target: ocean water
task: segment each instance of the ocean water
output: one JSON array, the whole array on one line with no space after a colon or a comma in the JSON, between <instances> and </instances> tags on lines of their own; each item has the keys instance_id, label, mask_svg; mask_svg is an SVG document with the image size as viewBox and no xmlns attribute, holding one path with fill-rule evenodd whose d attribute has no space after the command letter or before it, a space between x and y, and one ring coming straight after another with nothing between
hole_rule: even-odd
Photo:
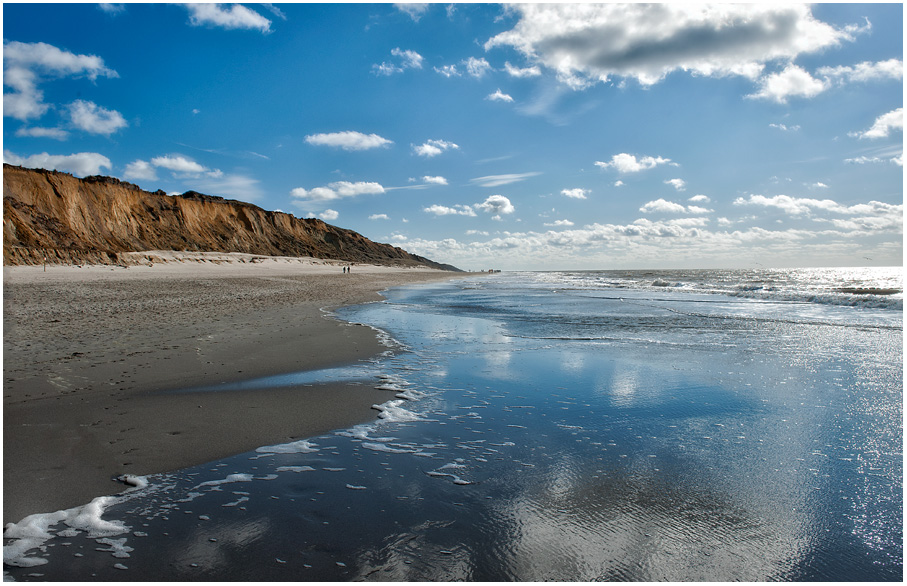
<instances>
[{"instance_id":1,"label":"ocean water","mask_svg":"<svg viewBox=\"0 0 907 586\"><path fill-rule=\"evenodd\" d=\"M377 406L375 423L244 454L177 473L130 480L137 486L122 495L59 514L36 516L6 530L6 577L18 580L398 580L899 581L903 578L903 303L901 269L807 269L768 271L600 271L497 274L386 291L386 301L338 310L338 318L376 327L392 349L382 358L345 368L248 381L244 386L292 385L327 379L366 380L389 390L388 402Z\"/></svg>"}]
</instances>

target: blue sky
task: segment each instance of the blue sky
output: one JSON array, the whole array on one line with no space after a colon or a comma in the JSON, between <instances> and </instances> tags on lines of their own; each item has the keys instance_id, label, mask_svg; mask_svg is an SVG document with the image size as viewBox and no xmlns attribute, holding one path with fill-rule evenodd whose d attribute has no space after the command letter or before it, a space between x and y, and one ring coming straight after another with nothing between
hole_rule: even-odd
<instances>
[{"instance_id":1,"label":"blue sky","mask_svg":"<svg viewBox=\"0 0 907 586\"><path fill-rule=\"evenodd\" d=\"M4 67L4 162L87 175L111 175L153 190L180 193L191 189L327 222L464 269L573 269L902 265L903 259L903 10L901 4L746 5L677 3L656 5L326 4L3 4Z\"/></svg>"}]
</instances>

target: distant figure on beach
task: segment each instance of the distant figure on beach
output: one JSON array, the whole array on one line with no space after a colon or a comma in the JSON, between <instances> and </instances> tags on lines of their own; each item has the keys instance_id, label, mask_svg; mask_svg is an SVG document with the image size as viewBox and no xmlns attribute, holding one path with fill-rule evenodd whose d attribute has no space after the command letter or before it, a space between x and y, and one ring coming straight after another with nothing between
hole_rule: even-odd
<instances>
[{"instance_id":1,"label":"distant figure on beach","mask_svg":"<svg viewBox=\"0 0 907 586\"><path fill-rule=\"evenodd\" d=\"M347 267L344 266L343 268L343 272L344 274L347 273Z\"/></svg>"}]
</instances>

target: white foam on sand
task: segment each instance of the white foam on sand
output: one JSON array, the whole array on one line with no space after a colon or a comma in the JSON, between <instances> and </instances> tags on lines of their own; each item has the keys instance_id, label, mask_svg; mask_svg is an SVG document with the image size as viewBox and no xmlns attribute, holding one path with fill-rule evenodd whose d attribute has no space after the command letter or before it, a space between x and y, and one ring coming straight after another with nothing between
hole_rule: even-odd
<instances>
[{"instance_id":1,"label":"white foam on sand","mask_svg":"<svg viewBox=\"0 0 907 586\"><path fill-rule=\"evenodd\" d=\"M373 405L372 408L380 411L379 418L392 422L402 422L425 421L424 417L401 407L405 401L401 399L389 401L379 405Z\"/></svg>"},{"instance_id":2,"label":"white foam on sand","mask_svg":"<svg viewBox=\"0 0 907 586\"><path fill-rule=\"evenodd\" d=\"M102 518L104 510L122 499L112 496L101 496L85 505L55 512L29 515L18 523L8 523L4 531L4 539L12 539L16 540L3 547L4 564L17 567L31 567L46 564L48 559L40 557L28 557L27 553L42 546L57 535L53 528L61 522L71 529L63 529L70 536L79 531L85 531L90 538L100 538L113 536L128 532L130 528L120 521L107 521Z\"/></svg>"},{"instance_id":3,"label":"white foam on sand","mask_svg":"<svg viewBox=\"0 0 907 586\"><path fill-rule=\"evenodd\" d=\"M264 454L282 454L305 453L312 453L318 451L317 445L305 440L299 440L299 441L283 444L260 447L256 449L256 452Z\"/></svg>"}]
</instances>

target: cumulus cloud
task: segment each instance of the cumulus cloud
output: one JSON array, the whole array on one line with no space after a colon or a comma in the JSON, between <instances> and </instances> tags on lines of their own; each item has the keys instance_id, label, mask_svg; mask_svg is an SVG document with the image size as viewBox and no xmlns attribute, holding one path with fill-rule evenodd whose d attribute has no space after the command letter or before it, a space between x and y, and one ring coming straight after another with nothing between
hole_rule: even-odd
<instances>
[{"instance_id":1,"label":"cumulus cloud","mask_svg":"<svg viewBox=\"0 0 907 586\"><path fill-rule=\"evenodd\" d=\"M411 17L414 22L418 22L427 12L430 5L427 3L395 3L394 5L397 9Z\"/></svg>"},{"instance_id":2,"label":"cumulus cloud","mask_svg":"<svg viewBox=\"0 0 907 586\"><path fill-rule=\"evenodd\" d=\"M903 220L903 205L871 201L866 204L859 204L847 206L829 199L822 200L807 198L799 198L783 195L768 197L761 195L751 195L746 199L739 197L734 201L734 205L743 206L753 205L778 209L791 216L810 216L815 212L821 212L852 216L843 220L837 219L830 221L840 226L845 226L849 229L867 229L871 227L881 230L901 230Z\"/></svg>"},{"instance_id":3,"label":"cumulus cloud","mask_svg":"<svg viewBox=\"0 0 907 586\"><path fill-rule=\"evenodd\" d=\"M100 76L111 78L119 77L117 72L105 66L103 59L97 56L75 54L45 43L27 43L12 41L3 43L3 59L4 63L3 84L14 91L4 93L4 115L24 121L42 116L52 106L43 101L44 95L38 85L47 80L65 77L85 77L93 81Z\"/></svg>"},{"instance_id":4,"label":"cumulus cloud","mask_svg":"<svg viewBox=\"0 0 907 586\"><path fill-rule=\"evenodd\" d=\"M509 95L504 93L498 88L494 93L488 95L485 99L492 101L497 101L512 102L514 101L513 97Z\"/></svg>"},{"instance_id":5,"label":"cumulus cloud","mask_svg":"<svg viewBox=\"0 0 907 586\"><path fill-rule=\"evenodd\" d=\"M31 127L24 127L17 129L15 135L19 137L30 137L49 138L57 140L65 140L69 137L69 133L65 130L61 128Z\"/></svg>"},{"instance_id":6,"label":"cumulus cloud","mask_svg":"<svg viewBox=\"0 0 907 586\"><path fill-rule=\"evenodd\" d=\"M327 146L340 148L350 151L366 150L374 148L384 147L394 143L392 141L384 138L376 134L371 134L367 135L363 133L355 131L344 131L332 133L320 133L306 136L305 139L308 144L319 146Z\"/></svg>"},{"instance_id":7,"label":"cumulus cloud","mask_svg":"<svg viewBox=\"0 0 907 586\"><path fill-rule=\"evenodd\" d=\"M491 69L491 65L483 58L471 57L463 61L463 62L469 75L476 78L481 78Z\"/></svg>"},{"instance_id":8,"label":"cumulus cloud","mask_svg":"<svg viewBox=\"0 0 907 586\"><path fill-rule=\"evenodd\" d=\"M448 185L447 179L442 176L423 176L422 179L424 183L431 184L444 185Z\"/></svg>"},{"instance_id":9,"label":"cumulus cloud","mask_svg":"<svg viewBox=\"0 0 907 586\"><path fill-rule=\"evenodd\" d=\"M703 207L694 205L687 206L660 198L656 200L648 202L638 209L645 213L663 213L686 214L705 214L714 211ZM704 200L691 197L691 201L695 198L698 202L707 201L708 197Z\"/></svg>"},{"instance_id":10,"label":"cumulus cloud","mask_svg":"<svg viewBox=\"0 0 907 586\"><path fill-rule=\"evenodd\" d=\"M541 70L538 66L534 66L523 68L516 67L509 62L505 62L505 71L512 77L520 78L537 77L541 75Z\"/></svg>"},{"instance_id":11,"label":"cumulus cloud","mask_svg":"<svg viewBox=\"0 0 907 586\"><path fill-rule=\"evenodd\" d=\"M418 156L433 157L439 155L448 150L460 148L457 144L443 140L430 139L421 145L411 147Z\"/></svg>"},{"instance_id":12,"label":"cumulus cloud","mask_svg":"<svg viewBox=\"0 0 907 586\"><path fill-rule=\"evenodd\" d=\"M520 17L513 29L496 35L486 42L485 48L513 47L530 61L554 70L561 82L577 89L618 76L637 79L643 85L655 84L671 72L680 70L708 76L739 75L754 79L760 75L765 63L781 59L792 60L801 54L815 52L851 39L856 27L838 29L814 18L808 5L723 4L707 5L684 3L639 4L525 4L510 9Z\"/></svg>"},{"instance_id":13,"label":"cumulus cloud","mask_svg":"<svg viewBox=\"0 0 907 586\"><path fill-rule=\"evenodd\" d=\"M339 216L339 212L335 210L327 209L317 214L317 217L325 221L331 221L336 220Z\"/></svg>"},{"instance_id":14,"label":"cumulus cloud","mask_svg":"<svg viewBox=\"0 0 907 586\"><path fill-rule=\"evenodd\" d=\"M660 199L648 202L639 208L641 212L648 213L652 212L675 213L685 213L687 209L683 205L668 201L660 198Z\"/></svg>"},{"instance_id":15,"label":"cumulus cloud","mask_svg":"<svg viewBox=\"0 0 907 586\"><path fill-rule=\"evenodd\" d=\"M903 108L899 108L878 117L871 128L863 132L851 133L851 136L856 136L863 139L887 138L892 130L903 130Z\"/></svg>"},{"instance_id":16,"label":"cumulus cloud","mask_svg":"<svg viewBox=\"0 0 907 586\"><path fill-rule=\"evenodd\" d=\"M765 99L781 103L786 103L789 97L811 98L826 90L830 86L827 82L813 78L808 72L796 65L790 64L783 71L766 76L760 82L759 92L746 96L753 99Z\"/></svg>"},{"instance_id":17,"label":"cumulus cloud","mask_svg":"<svg viewBox=\"0 0 907 586\"><path fill-rule=\"evenodd\" d=\"M475 211L469 206L457 204L452 207L449 207L436 204L431 206L423 208L423 211L434 214L437 216L452 215L460 215L472 217L476 216Z\"/></svg>"},{"instance_id":18,"label":"cumulus cloud","mask_svg":"<svg viewBox=\"0 0 907 586\"><path fill-rule=\"evenodd\" d=\"M574 222L564 219L562 220L557 220L551 223L545 223L544 226L551 227L569 227L574 225Z\"/></svg>"},{"instance_id":19,"label":"cumulus cloud","mask_svg":"<svg viewBox=\"0 0 907 586\"><path fill-rule=\"evenodd\" d=\"M127 126L127 122L119 112L105 109L90 101L77 100L69 105L69 113L73 126L84 131L96 134L109 135Z\"/></svg>"},{"instance_id":20,"label":"cumulus cloud","mask_svg":"<svg viewBox=\"0 0 907 586\"><path fill-rule=\"evenodd\" d=\"M3 150L4 163L31 168L40 168L68 172L81 177L101 174L101 168L111 169L112 165L108 158L98 153L84 152L67 155L51 155L45 152L24 157L15 154L8 150Z\"/></svg>"},{"instance_id":21,"label":"cumulus cloud","mask_svg":"<svg viewBox=\"0 0 907 586\"><path fill-rule=\"evenodd\" d=\"M369 220L389 220L389 216L386 214L381 213L383 214L373 214L368 217Z\"/></svg>"},{"instance_id":22,"label":"cumulus cloud","mask_svg":"<svg viewBox=\"0 0 907 586\"><path fill-rule=\"evenodd\" d=\"M161 167L178 173L191 174L200 174L210 171L205 167L198 163L180 155L173 156L164 156L156 157L151 159L151 164L157 167Z\"/></svg>"},{"instance_id":23,"label":"cumulus cloud","mask_svg":"<svg viewBox=\"0 0 907 586\"><path fill-rule=\"evenodd\" d=\"M479 185L483 187L496 187L521 181L541 174L541 172L526 172L528 173L512 174L507 174L493 175L474 178L470 180L470 183Z\"/></svg>"},{"instance_id":24,"label":"cumulus cloud","mask_svg":"<svg viewBox=\"0 0 907 586\"><path fill-rule=\"evenodd\" d=\"M712 200L707 196L702 194L698 194L689 198L688 201L696 203L708 203Z\"/></svg>"},{"instance_id":25,"label":"cumulus cloud","mask_svg":"<svg viewBox=\"0 0 907 586\"><path fill-rule=\"evenodd\" d=\"M573 189L563 189L560 193L566 197L576 199L587 199L588 190L581 188L575 188Z\"/></svg>"},{"instance_id":26,"label":"cumulus cloud","mask_svg":"<svg viewBox=\"0 0 907 586\"><path fill-rule=\"evenodd\" d=\"M815 73L828 79L839 83L876 81L888 79L903 79L903 62L898 59L890 59L882 62L862 62L854 66L821 67Z\"/></svg>"},{"instance_id":27,"label":"cumulus cloud","mask_svg":"<svg viewBox=\"0 0 907 586\"><path fill-rule=\"evenodd\" d=\"M515 208L507 197L500 195L490 195L484 202L473 205L477 209L489 213L497 215L504 214L512 214L515 210Z\"/></svg>"},{"instance_id":28,"label":"cumulus cloud","mask_svg":"<svg viewBox=\"0 0 907 586\"><path fill-rule=\"evenodd\" d=\"M398 47L391 50L391 55L398 58L396 63L392 62L391 63L385 62L373 65L373 71L378 75L391 75L402 72L407 69L421 69L424 59L419 53L411 50L403 50Z\"/></svg>"},{"instance_id":29,"label":"cumulus cloud","mask_svg":"<svg viewBox=\"0 0 907 586\"><path fill-rule=\"evenodd\" d=\"M289 193L293 197L302 200L312 202L324 202L362 195L378 194L385 193L385 188L378 183L372 182L356 182L341 181L331 183L326 186L318 187L308 190L301 188L295 188Z\"/></svg>"},{"instance_id":30,"label":"cumulus cloud","mask_svg":"<svg viewBox=\"0 0 907 586\"><path fill-rule=\"evenodd\" d=\"M594 163L603 169L613 168L622 173L634 173L654 168L659 165L668 164L677 167L677 163L672 163L670 159L660 157L645 156L638 159L636 156L626 153L621 153L613 156L610 162L604 162L598 161Z\"/></svg>"},{"instance_id":31,"label":"cumulus cloud","mask_svg":"<svg viewBox=\"0 0 907 586\"><path fill-rule=\"evenodd\" d=\"M137 160L128 164L125 169L123 176L125 179L138 180L156 180L158 179L155 168L149 161Z\"/></svg>"},{"instance_id":32,"label":"cumulus cloud","mask_svg":"<svg viewBox=\"0 0 907 586\"><path fill-rule=\"evenodd\" d=\"M263 33L270 33L271 21L257 13L239 4L234 4L227 8L220 4L185 4L186 9L190 12L190 25L195 26L213 26L228 29L242 29L257 30Z\"/></svg>"},{"instance_id":33,"label":"cumulus cloud","mask_svg":"<svg viewBox=\"0 0 907 586\"><path fill-rule=\"evenodd\" d=\"M458 77L462 74L457 70L456 65L444 65L440 67L434 67L434 70L442 75L449 78L452 77Z\"/></svg>"},{"instance_id":34,"label":"cumulus cloud","mask_svg":"<svg viewBox=\"0 0 907 586\"><path fill-rule=\"evenodd\" d=\"M685 191L685 180L678 178L673 179L665 180L664 183L671 185L678 191Z\"/></svg>"}]
</instances>

